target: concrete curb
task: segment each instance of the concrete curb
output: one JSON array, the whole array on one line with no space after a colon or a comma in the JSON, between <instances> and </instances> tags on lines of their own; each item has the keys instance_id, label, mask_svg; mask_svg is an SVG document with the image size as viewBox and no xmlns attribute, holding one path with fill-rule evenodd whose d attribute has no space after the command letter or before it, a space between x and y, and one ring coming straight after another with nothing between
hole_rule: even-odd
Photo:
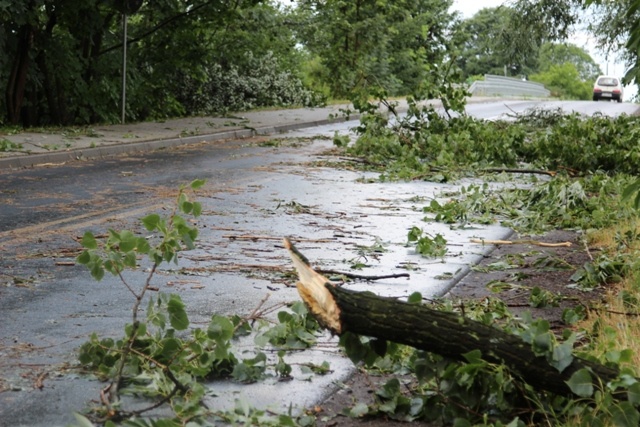
<instances>
[{"instance_id":1,"label":"concrete curb","mask_svg":"<svg viewBox=\"0 0 640 427\"><path fill-rule=\"evenodd\" d=\"M0 158L0 169L16 169L33 167L38 165L62 163L72 161L107 158L122 154L146 152L166 148L206 141L210 142L233 139L243 139L263 135L269 135L287 132L300 129L359 119L361 114L352 114L348 118L342 117L296 123L291 124L240 129L185 137L149 140L129 143L123 143L91 148L81 148L55 152Z\"/></svg>"}]
</instances>

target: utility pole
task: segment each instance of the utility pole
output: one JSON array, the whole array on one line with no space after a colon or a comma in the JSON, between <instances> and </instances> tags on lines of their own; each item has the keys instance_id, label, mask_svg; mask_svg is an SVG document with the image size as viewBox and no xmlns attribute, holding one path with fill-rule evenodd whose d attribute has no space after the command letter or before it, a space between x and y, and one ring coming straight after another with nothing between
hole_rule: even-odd
<instances>
[{"instance_id":1,"label":"utility pole","mask_svg":"<svg viewBox=\"0 0 640 427\"><path fill-rule=\"evenodd\" d=\"M122 84L121 107L121 123L124 124L125 123L126 101L126 81L127 59L127 14L123 12L122 16L123 26L123 48L122 71Z\"/></svg>"},{"instance_id":2,"label":"utility pole","mask_svg":"<svg viewBox=\"0 0 640 427\"><path fill-rule=\"evenodd\" d=\"M114 0L115 9L121 13L123 25L123 46L122 69L122 82L121 105L121 123L125 124L126 104L126 89L127 55L128 40L127 31L127 25L128 15L135 14L140 8L142 6L143 0Z\"/></svg>"}]
</instances>

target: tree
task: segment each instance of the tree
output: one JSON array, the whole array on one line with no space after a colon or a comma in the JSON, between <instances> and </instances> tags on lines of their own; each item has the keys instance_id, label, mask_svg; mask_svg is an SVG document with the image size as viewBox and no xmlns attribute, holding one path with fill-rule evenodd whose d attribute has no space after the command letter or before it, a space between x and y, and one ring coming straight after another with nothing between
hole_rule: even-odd
<instances>
[{"instance_id":1,"label":"tree","mask_svg":"<svg viewBox=\"0 0 640 427\"><path fill-rule=\"evenodd\" d=\"M448 53L455 50L451 42L453 38L451 30L455 17L448 11L453 1L421 0L381 1L371 0L358 0L351 2L335 0L300 0L298 4L297 14L298 18L297 33L302 44L316 61L313 71L316 78L328 87L333 97L347 97L355 91L368 87L378 87L393 95L405 94L421 82L430 69L441 64Z\"/></svg>"},{"instance_id":2,"label":"tree","mask_svg":"<svg viewBox=\"0 0 640 427\"><path fill-rule=\"evenodd\" d=\"M531 80L542 83L551 90L553 96L568 99L578 99L587 100L591 99L593 82L602 73L599 67L586 51L573 44L546 43L541 47L538 62L538 72L529 76Z\"/></svg>"},{"instance_id":3,"label":"tree","mask_svg":"<svg viewBox=\"0 0 640 427\"><path fill-rule=\"evenodd\" d=\"M284 23L288 15L273 3L251 0L236 2L206 2L195 14L190 7L141 14L138 25L141 29L152 28L156 21L167 22L167 27L148 35L131 46L131 58L137 65L132 74L132 95L131 116L136 120L172 116L206 114L222 111L247 109L260 106L297 104L304 99L314 100L311 94L302 87L295 71L299 66L300 57L293 34ZM183 18L176 20L180 13L186 13ZM156 99L156 103L149 103L148 99Z\"/></svg>"},{"instance_id":4,"label":"tree","mask_svg":"<svg viewBox=\"0 0 640 427\"><path fill-rule=\"evenodd\" d=\"M553 96L559 97L565 99L572 99L587 100L591 99L593 83L592 81L583 81L575 65L569 62L566 62L558 65L554 64L549 66L546 70L529 76L530 80L542 83L550 90Z\"/></svg>"},{"instance_id":5,"label":"tree","mask_svg":"<svg viewBox=\"0 0 640 427\"><path fill-rule=\"evenodd\" d=\"M5 89L4 102L0 103L0 113L9 123L26 125L61 124L81 124L119 120L122 50L122 10L128 11L128 95L127 117L134 120L211 112L211 108L225 104L225 108L255 104L259 94L267 94L261 102L291 102L308 96L291 70L299 67L300 58L293 33L283 24L288 15L277 3L257 0L167 0L159 2L136 0L28 0L20 2L0 2L0 45L4 53L0 59L0 83ZM240 89L228 107L229 94L212 91L211 81L221 75L234 77ZM260 69L263 78L256 76L255 67ZM277 85L266 84L269 79L278 81Z\"/></svg>"},{"instance_id":6,"label":"tree","mask_svg":"<svg viewBox=\"0 0 640 427\"><path fill-rule=\"evenodd\" d=\"M41 116L40 105L45 106L50 121L65 121L74 114L69 102L61 102L67 96L78 104L87 98L87 86L101 72L95 63L116 12L103 1L59 1L29 0L25 2L5 2L1 16L2 40L7 61L3 63L2 75L5 88L5 108L8 121L13 124L23 123L29 125Z\"/></svg>"},{"instance_id":7,"label":"tree","mask_svg":"<svg viewBox=\"0 0 640 427\"><path fill-rule=\"evenodd\" d=\"M539 63L538 72L544 72L549 71L552 66L568 63L572 64L576 70L580 81L593 83L597 76L602 74L600 67L585 50L571 43L545 43L540 50L538 62Z\"/></svg>"},{"instance_id":8,"label":"tree","mask_svg":"<svg viewBox=\"0 0 640 427\"><path fill-rule=\"evenodd\" d=\"M551 0L517 0L506 6L482 9L471 18L462 23L461 32L467 37L462 54L458 62L466 77L485 73L502 74L505 66L509 75L527 75L537 71L539 55L542 46L549 42L566 39L576 19L570 3Z\"/></svg>"},{"instance_id":9,"label":"tree","mask_svg":"<svg viewBox=\"0 0 640 427\"><path fill-rule=\"evenodd\" d=\"M555 24L561 30L555 33L560 35L577 21L581 13L576 9L579 7L590 12L589 30L595 36L599 48L605 51L609 55L614 55L625 62L628 67L624 77L626 84L633 83L640 84L640 0L622 0L618 1L596 0L573 0L569 2L554 2L550 0L518 0L518 3L527 3L535 9L544 10L546 5L549 11L554 11L549 15L552 20L541 20L536 14L522 15L522 19L526 22L545 22L545 24Z\"/></svg>"},{"instance_id":10,"label":"tree","mask_svg":"<svg viewBox=\"0 0 640 427\"><path fill-rule=\"evenodd\" d=\"M528 337L529 341L512 333L464 317L455 313L436 310L421 304L403 302L395 298L380 297L368 292L357 292L335 286L309 266L309 261L285 238L284 245L288 251L299 278L296 286L302 299L310 311L322 326L337 335L354 334L367 336L378 340L375 351L384 356L388 341L407 345L443 356L449 359L468 362L471 354L476 353L473 357L494 364L503 364L528 384L539 391L546 391L562 396L586 397L580 388L574 386L577 377L590 391L616 380L621 372L589 360L574 357L571 352L571 344L555 349L547 330L541 335ZM625 393L619 393L619 399L626 400Z\"/></svg>"},{"instance_id":11,"label":"tree","mask_svg":"<svg viewBox=\"0 0 640 427\"><path fill-rule=\"evenodd\" d=\"M466 38L460 55L457 62L466 78L476 75L491 74L503 74L504 67L511 63L504 45L500 42L503 32L508 31L508 24L512 10L504 6L494 8L483 8L472 17L462 22L459 30Z\"/></svg>"},{"instance_id":12,"label":"tree","mask_svg":"<svg viewBox=\"0 0 640 427\"><path fill-rule=\"evenodd\" d=\"M624 79L626 83L635 83L640 86L640 0L623 0L612 2L597 0L581 0L582 5L592 11L592 18L589 23L589 29L595 36L598 47L605 52L607 57L611 56L625 62L628 67Z\"/></svg>"}]
</instances>

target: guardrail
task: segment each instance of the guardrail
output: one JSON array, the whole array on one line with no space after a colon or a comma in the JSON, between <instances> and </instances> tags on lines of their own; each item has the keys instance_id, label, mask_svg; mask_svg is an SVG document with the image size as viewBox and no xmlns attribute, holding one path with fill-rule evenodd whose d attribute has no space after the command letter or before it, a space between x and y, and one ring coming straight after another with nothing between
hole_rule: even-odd
<instances>
[{"instance_id":1,"label":"guardrail","mask_svg":"<svg viewBox=\"0 0 640 427\"><path fill-rule=\"evenodd\" d=\"M519 79L494 75L486 74L484 81L474 81L467 91L475 96L518 96L549 97L551 92L545 88L543 84L529 81L524 81Z\"/></svg>"}]
</instances>

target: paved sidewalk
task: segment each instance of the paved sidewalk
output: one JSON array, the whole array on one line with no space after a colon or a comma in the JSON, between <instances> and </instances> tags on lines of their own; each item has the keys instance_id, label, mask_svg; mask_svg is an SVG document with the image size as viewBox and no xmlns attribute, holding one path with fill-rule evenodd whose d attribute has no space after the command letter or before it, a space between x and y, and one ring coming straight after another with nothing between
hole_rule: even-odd
<instances>
[{"instance_id":1,"label":"paved sidewalk","mask_svg":"<svg viewBox=\"0 0 640 427\"><path fill-rule=\"evenodd\" d=\"M12 151L0 151L0 170L32 167L36 165L57 164L72 160L97 159L125 153L140 152L198 142L252 137L256 135L275 134L307 127L312 127L346 120L343 111L350 105L341 104L318 108L306 108L253 111L231 114L224 117L193 117L151 122L111 125L100 125L49 132L41 132L27 131L9 135L0 133L0 143L4 139L16 144L20 144L22 148ZM474 97L466 99L468 103L494 101L499 98ZM404 101L399 101L398 112L406 111L408 104ZM359 114L350 114L350 119L359 119ZM430 101L437 106L439 101Z\"/></svg>"},{"instance_id":2,"label":"paved sidewalk","mask_svg":"<svg viewBox=\"0 0 640 427\"><path fill-rule=\"evenodd\" d=\"M59 132L33 132L27 131L9 135L0 135L0 140L5 139L15 144L20 144L21 148L14 151L0 152L0 169L29 167L37 165L62 163L71 160L102 158L119 154L144 151L198 142L250 137L263 134L273 134L345 120L344 114L340 111L348 105L334 105L329 107L255 111L234 114L223 117L196 117L126 124L89 126L79 131L61 129ZM358 118L358 114L350 115L351 119Z\"/></svg>"}]
</instances>

